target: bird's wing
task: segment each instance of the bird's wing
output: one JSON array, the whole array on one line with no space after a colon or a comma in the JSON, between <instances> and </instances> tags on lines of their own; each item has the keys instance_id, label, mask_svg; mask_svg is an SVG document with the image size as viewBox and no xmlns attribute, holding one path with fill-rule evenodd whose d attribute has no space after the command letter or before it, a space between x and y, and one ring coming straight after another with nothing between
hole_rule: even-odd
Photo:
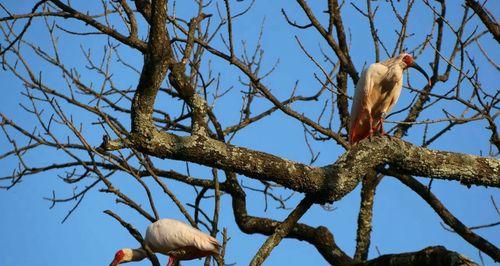
<instances>
[{"instance_id":1,"label":"bird's wing","mask_svg":"<svg viewBox=\"0 0 500 266\"><path fill-rule=\"evenodd\" d=\"M176 249L180 247L186 246L187 242L184 236L185 227L186 225L181 222L171 219L162 219L155 222L148 226L146 234L146 242L154 251L164 253L169 250Z\"/></svg>"},{"instance_id":2,"label":"bird's wing","mask_svg":"<svg viewBox=\"0 0 500 266\"><path fill-rule=\"evenodd\" d=\"M220 244L215 238L205 233L194 228L190 228L194 237L194 242L196 247L201 250L206 251L210 251L218 254L219 250Z\"/></svg>"},{"instance_id":3,"label":"bird's wing","mask_svg":"<svg viewBox=\"0 0 500 266\"><path fill-rule=\"evenodd\" d=\"M372 106L369 97L375 85L387 72L387 67L384 65L379 63L375 63L364 69L356 86L351 113L351 120L349 134L349 139L352 144L366 137L370 129L368 125L367 119L369 119L369 115L366 111L366 109L370 110Z\"/></svg>"},{"instance_id":4,"label":"bird's wing","mask_svg":"<svg viewBox=\"0 0 500 266\"><path fill-rule=\"evenodd\" d=\"M147 230L146 237L147 244L151 246L156 252L164 253L164 254L171 250L188 247L194 247L203 251L213 251L218 250L218 241L206 234L182 222L172 219L162 219L150 225Z\"/></svg>"},{"instance_id":5,"label":"bird's wing","mask_svg":"<svg viewBox=\"0 0 500 266\"><path fill-rule=\"evenodd\" d=\"M393 90L392 88L391 93L390 97L391 97L390 103L386 111L385 111L387 115L388 115L398 100L401 93L402 87L402 80L395 84Z\"/></svg>"}]
</instances>

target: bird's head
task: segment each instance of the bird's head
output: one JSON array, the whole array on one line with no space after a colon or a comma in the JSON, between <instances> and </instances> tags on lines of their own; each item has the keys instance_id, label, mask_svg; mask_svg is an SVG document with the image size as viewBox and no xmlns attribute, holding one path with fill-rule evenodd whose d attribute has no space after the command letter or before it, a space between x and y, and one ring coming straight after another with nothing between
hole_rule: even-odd
<instances>
[{"instance_id":1,"label":"bird's head","mask_svg":"<svg viewBox=\"0 0 500 266\"><path fill-rule=\"evenodd\" d=\"M408 54L404 53L406 54L401 54L401 56L400 56L402 61L405 65L406 66L405 68L411 67L415 64L413 56L410 54Z\"/></svg>"},{"instance_id":2,"label":"bird's head","mask_svg":"<svg viewBox=\"0 0 500 266\"><path fill-rule=\"evenodd\" d=\"M115 255L114 259L110 264L109 266L116 266L119 264L131 261L133 253L131 249L125 248L126 249L121 249L116 252Z\"/></svg>"},{"instance_id":3,"label":"bird's head","mask_svg":"<svg viewBox=\"0 0 500 266\"><path fill-rule=\"evenodd\" d=\"M414 68L423 74L426 78L430 87L431 83L431 82L429 77L425 71L417 64L416 64L412 55L408 54L401 54L401 61L402 61L404 65L404 69L410 68Z\"/></svg>"}]
</instances>

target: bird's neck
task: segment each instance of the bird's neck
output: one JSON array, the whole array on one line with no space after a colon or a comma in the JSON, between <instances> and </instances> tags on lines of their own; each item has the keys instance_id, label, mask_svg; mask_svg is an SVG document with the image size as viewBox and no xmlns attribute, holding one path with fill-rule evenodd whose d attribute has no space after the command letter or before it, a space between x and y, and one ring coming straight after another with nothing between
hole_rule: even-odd
<instances>
[{"instance_id":1,"label":"bird's neck","mask_svg":"<svg viewBox=\"0 0 500 266\"><path fill-rule=\"evenodd\" d=\"M140 248L136 248L138 249L132 249L132 255L130 259L130 261L138 261L142 260L147 257L147 253L144 249Z\"/></svg>"},{"instance_id":2,"label":"bird's neck","mask_svg":"<svg viewBox=\"0 0 500 266\"><path fill-rule=\"evenodd\" d=\"M384 65L390 69L401 68L399 69L404 70L406 66L403 62L396 57L392 58L390 58L384 61L380 62L380 63Z\"/></svg>"},{"instance_id":3,"label":"bird's neck","mask_svg":"<svg viewBox=\"0 0 500 266\"><path fill-rule=\"evenodd\" d=\"M397 67L392 67L388 69L387 73L385 74L384 79L381 80L382 86L386 87L387 88L393 88L397 83L402 81L403 75L403 69L399 67L395 66Z\"/></svg>"}]
</instances>

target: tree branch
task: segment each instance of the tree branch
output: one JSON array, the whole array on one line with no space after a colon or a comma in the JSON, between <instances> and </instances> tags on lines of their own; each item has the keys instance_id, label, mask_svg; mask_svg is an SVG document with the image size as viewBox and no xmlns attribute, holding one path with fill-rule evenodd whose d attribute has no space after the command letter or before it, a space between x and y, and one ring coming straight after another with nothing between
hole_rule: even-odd
<instances>
[{"instance_id":1,"label":"tree branch","mask_svg":"<svg viewBox=\"0 0 500 266\"><path fill-rule=\"evenodd\" d=\"M348 256L336 245L333 234L324 226L320 226L315 228L305 224L296 223L286 237L308 242L316 247L320 253L330 264L338 266L351 265L352 259ZM250 234L258 233L270 236L275 232L275 228L279 226L280 222L271 219L252 216L248 214L246 206L246 195L239 185L233 172L228 175L226 172L227 181L226 184L227 192L231 194L232 198L232 206L235 219L237 224L242 232Z\"/></svg>"},{"instance_id":2,"label":"tree branch","mask_svg":"<svg viewBox=\"0 0 500 266\"><path fill-rule=\"evenodd\" d=\"M298 3L304 11L312 24L327 42L334 51L338 58L341 63L341 65L345 70L351 77L355 84L356 84L359 79L359 76L353 64L349 54L344 53L344 48L339 45L334 39L332 35L322 26L310 8L305 0L297 0ZM340 13L336 18L336 19L341 22ZM333 2L338 8L338 1L334 0ZM340 11L337 9L332 11L336 13ZM336 29L339 30L339 28Z\"/></svg>"},{"instance_id":3,"label":"tree branch","mask_svg":"<svg viewBox=\"0 0 500 266\"><path fill-rule=\"evenodd\" d=\"M200 135L195 135L184 137L154 130L150 131L151 135L131 134L132 142L138 150L153 156L178 160L183 160L221 169L232 171L260 180L272 181L294 190L315 195L320 202L338 200L354 189L366 172L385 166L402 174L406 174L458 181L466 185L500 186L500 159L449 152L435 151L419 147L399 139L375 138L373 142L365 141L360 143L340 157L334 164L318 168L287 160L270 154L228 144Z\"/></svg>"},{"instance_id":4,"label":"tree branch","mask_svg":"<svg viewBox=\"0 0 500 266\"><path fill-rule=\"evenodd\" d=\"M356 242L356 248L354 258L357 261L366 261L368 257L369 248L371 239L372 223L373 217L373 208L375 193L377 187L383 175L378 175L374 170L362 180L361 195L360 210L358 216L358 224Z\"/></svg>"},{"instance_id":5,"label":"tree branch","mask_svg":"<svg viewBox=\"0 0 500 266\"><path fill-rule=\"evenodd\" d=\"M153 0L152 3L151 25L149 34L150 36L146 53L144 57L144 64L137 89L132 102L132 132L141 132L146 138L150 138L153 130L153 123L152 118L154 103L158 90L166 75L169 64L173 64L167 59L172 58L173 54L170 45L170 41L165 27L166 23L166 0Z\"/></svg>"},{"instance_id":6,"label":"tree branch","mask_svg":"<svg viewBox=\"0 0 500 266\"><path fill-rule=\"evenodd\" d=\"M497 262L500 262L500 250L494 245L480 236L476 234L448 211L444 205L440 202L438 198L431 193L428 188L423 185L415 179L410 176L402 175L393 175L399 180L410 188L422 197L434 210L442 219L449 226L458 234L468 242L483 252L487 254Z\"/></svg>"},{"instance_id":7,"label":"tree branch","mask_svg":"<svg viewBox=\"0 0 500 266\"><path fill-rule=\"evenodd\" d=\"M471 7L481 20L488 29L498 43L500 43L500 30L498 24L494 21L492 19L478 2L474 0L466 0L466 2L467 6Z\"/></svg>"},{"instance_id":8,"label":"tree branch","mask_svg":"<svg viewBox=\"0 0 500 266\"><path fill-rule=\"evenodd\" d=\"M110 210L105 210L104 213L112 217L119 222L122 226L126 228L131 235L140 243L144 250L146 250L147 255L151 262L153 266L160 266L158 259L154 253L150 250L150 248L145 245L144 244L144 240L141 234L130 224L126 222L120 217L116 214Z\"/></svg>"},{"instance_id":9,"label":"tree branch","mask_svg":"<svg viewBox=\"0 0 500 266\"><path fill-rule=\"evenodd\" d=\"M251 261L250 265L253 266L261 265L264 261L270 254L274 248L278 245L285 236L289 234L297 222L305 213L312 206L313 202L310 197L306 196L305 197L294 210L290 213L286 219L275 228L275 232L270 236L260 248L257 253Z\"/></svg>"},{"instance_id":10,"label":"tree branch","mask_svg":"<svg viewBox=\"0 0 500 266\"><path fill-rule=\"evenodd\" d=\"M400 265L411 266L477 266L478 265L468 258L458 253L448 250L442 246L434 246L432 247L428 247L420 251L397 254L390 254L384 255L369 261L361 265L372 266L398 266Z\"/></svg>"},{"instance_id":11,"label":"tree branch","mask_svg":"<svg viewBox=\"0 0 500 266\"><path fill-rule=\"evenodd\" d=\"M91 16L81 13L69 6L65 4L58 0L49 0L62 10L70 15L71 17L84 22L90 25L98 30L104 34L112 37L121 42L142 52L144 52L146 48L146 44L135 36L130 36L128 37L123 35L115 30L104 25L100 23Z\"/></svg>"}]
</instances>

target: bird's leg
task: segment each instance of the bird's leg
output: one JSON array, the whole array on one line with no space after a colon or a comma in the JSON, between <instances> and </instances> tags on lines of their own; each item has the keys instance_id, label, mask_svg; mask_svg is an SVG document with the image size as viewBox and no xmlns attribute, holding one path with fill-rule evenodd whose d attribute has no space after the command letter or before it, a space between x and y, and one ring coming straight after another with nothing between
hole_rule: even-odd
<instances>
[{"instance_id":1,"label":"bird's leg","mask_svg":"<svg viewBox=\"0 0 500 266\"><path fill-rule=\"evenodd\" d=\"M376 124L377 125L373 127L374 134L378 134L382 135L383 131L382 133L383 129L381 129L381 119L378 119Z\"/></svg>"},{"instance_id":2,"label":"bird's leg","mask_svg":"<svg viewBox=\"0 0 500 266\"><path fill-rule=\"evenodd\" d=\"M368 113L369 119L369 131L368 140L371 141L372 141L372 137L374 132L373 127L373 118L371 114L371 112Z\"/></svg>"},{"instance_id":3,"label":"bird's leg","mask_svg":"<svg viewBox=\"0 0 500 266\"><path fill-rule=\"evenodd\" d=\"M387 136L387 134L384 129L383 126L382 122L383 120L382 118L379 123L380 123L379 130L381 136Z\"/></svg>"},{"instance_id":4,"label":"bird's leg","mask_svg":"<svg viewBox=\"0 0 500 266\"><path fill-rule=\"evenodd\" d=\"M386 112L382 112L381 115L380 119L379 120L379 132L381 136L387 136L390 140L391 138L391 136L387 134L384 130L383 123L385 119L386 115Z\"/></svg>"},{"instance_id":5,"label":"bird's leg","mask_svg":"<svg viewBox=\"0 0 500 266\"><path fill-rule=\"evenodd\" d=\"M386 115L386 113L384 112L382 112L380 118L378 122L379 123L378 126L378 130L381 136L383 136L387 135L385 131L384 132L383 123L385 119Z\"/></svg>"},{"instance_id":6,"label":"bird's leg","mask_svg":"<svg viewBox=\"0 0 500 266\"><path fill-rule=\"evenodd\" d=\"M171 256L169 256L169 260L166 266L172 266L174 263L174 258Z\"/></svg>"}]
</instances>

